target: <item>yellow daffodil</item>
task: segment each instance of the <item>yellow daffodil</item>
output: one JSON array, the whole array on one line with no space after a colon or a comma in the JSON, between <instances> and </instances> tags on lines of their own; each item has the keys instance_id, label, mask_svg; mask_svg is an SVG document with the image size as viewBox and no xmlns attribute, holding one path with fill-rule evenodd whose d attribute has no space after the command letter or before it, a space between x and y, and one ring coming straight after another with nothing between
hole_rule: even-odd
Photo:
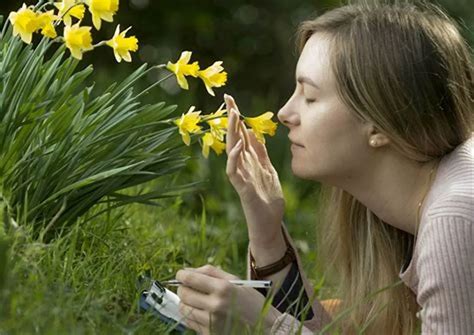
<instances>
[{"instance_id":1,"label":"yellow daffodil","mask_svg":"<svg viewBox=\"0 0 474 335\"><path fill-rule=\"evenodd\" d=\"M32 34L39 29L39 25L38 14L24 4L17 12L10 12L9 19L13 27L13 36L21 35L20 36L24 43L30 44L32 40Z\"/></svg>"},{"instance_id":2,"label":"yellow daffodil","mask_svg":"<svg viewBox=\"0 0 474 335\"><path fill-rule=\"evenodd\" d=\"M119 9L119 0L85 0L89 7L89 11L91 12L94 26L99 31L101 27L101 20L104 20L108 22L113 22L113 17Z\"/></svg>"},{"instance_id":3,"label":"yellow daffodil","mask_svg":"<svg viewBox=\"0 0 474 335\"><path fill-rule=\"evenodd\" d=\"M215 96L214 92L212 88L215 87L220 87L226 84L227 78L227 74L224 69L221 65L223 61L218 61L204 70L198 72L198 75L203 81L209 94Z\"/></svg>"},{"instance_id":4,"label":"yellow daffodil","mask_svg":"<svg viewBox=\"0 0 474 335\"><path fill-rule=\"evenodd\" d=\"M85 12L85 6L82 4L76 4L77 0L63 0L60 2L55 2L54 5L58 10L58 16L61 17L65 25L70 26L72 23L72 17L81 20L83 19Z\"/></svg>"},{"instance_id":5,"label":"yellow daffodil","mask_svg":"<svg viewBox=\"0 0 474 335\"><path fill-rule=\"evenodd\" d=\"M188 51L184 51L181 55L179 60L175 63L167 62L167 69L174 73L176 75L178 83L181 88L186 90L189 88L188 83L185 76L189 76L198 77L199 66L197 61L191 64L188 64L192 56L192 52Z\"/></svg>"},{"instance_id":6,"label":"yellow daffodil","mask_svg":"<svg viewBox=\"0 0 474 335\"><path fill-rule=\"evenodd\" d=\"M220 140L214 136L210 133L206 133L202 138L202 153L205 158L208 158L210 149L211 147L217 155L220 155L224 151L226 146L225 143Z\"/></svg>"},{"instance_id":7,"label":"yellow daffodil","mask_svg":"<svg viewBox=\"0 0 474 335\"><path fill-rule=\"evenodd\" d=\"M245 123L250 126L252 130L257 138L261 143L265 143L265 139L263 134L268 134L272 137L274 135L278 124L274 122L270 119L274 116L272 112L267 112L257 117L244 117Z\"/></svg>"},{"instance_id":8,"label":"yellow daffodil","mask_svg":"<svg viewBox=\"0 0 474 335\"><path fill-rule=\"evenodd\" d=\"M223 141L228 125L228 118L224 116L223 116L227 111L226 109L222 109L224 105L223 103L216 112L211 114L207 115L205 119L209 126L210 126L210 130L213 136L218 139L218 140Z\"/></svg>"},{"instance_id":9,"label":"yellow daffodil","mask_svg":"<svg viewBox=\"0 0 474 335\"><path fill-rule=\"evenodd\" d=\"M131 56L130 52L136 52L138 49L138 40L135 36L125 37L126 33L131 27L120 33L120 25L117 26L115 33L112 39L106 42L107 45L113 48L116 60L120 63L122 59L127 62L131 62Z\"/></svg>"},{"instance_id":10,"label":"yellow daffodil","mask_svg":"<svg viewBox=\"0 0 474 335\"><path fill-rule=\"evenodd\" d=\"M92 42L91 29L93 28L86 26L80 27L78 22L77 24L70 26L65 26L64 31L64 38L66 46L70 51L73 57L77 59L81 60L84 52L88 51L93 49Z\"/></svg>"},{"instance_id":11,"label":"yellow daffodil","mask_svg":"<svg viewBox=\"0 0 474 335\"><path fill-rule=\"evenodd\" d=\"M201 111L194 112L195 106L191 106L186 114L182 114L181 118L174 121L174 122L178 127L184 143L189 146L190 144L190 133L199 133L202 127L197 124L202 120L200 115Z\"/></svg>"},{"instance_id":12,"label":"yellow daffodil","mask_svg":"<svg viewBox=\"0 0 474 335\"><path fill-rule=\"evenodd\" d=\"M56 32L54 24L58 17L55 15L53 10L46 12L39 15L38 18L39 26L41 30L42 35L43 35L50 38L56 38L57 36L57 32Z\"/></svg>"}]
</instances>

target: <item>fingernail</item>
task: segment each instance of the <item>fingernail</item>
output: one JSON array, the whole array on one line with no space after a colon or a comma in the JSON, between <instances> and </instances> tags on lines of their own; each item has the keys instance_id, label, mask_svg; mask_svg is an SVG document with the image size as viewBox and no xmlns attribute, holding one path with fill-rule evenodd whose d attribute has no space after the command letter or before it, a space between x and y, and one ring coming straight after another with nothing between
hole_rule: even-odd
<instances>
[{"instance_id":1,"label":"fingernail","mask_svg":"<svg viewBox=\"0 0 474 335\"><path fill-rule=\"evenodd\" d=\"M224 99L230 98L229 97L229 95L225 93L224 94Z\"/></svg>"},{"instance_id":2,"label":"fingernail","mask_svg":"<svg viewBox=\"0 0 474 335\"><path fill-rule=\"evenodd\" d=\"M236 147L239 148L242 146L242 139L239 139L237 143L236 142Z\"/></svg>"},{"instance_id":3,"label":"fingernail","mask_svg":"<svg viewBox=\"0 0 474 335\"><path fill-rule=\"evenodd\" d=\"M191 271L195 270L195 268L189 267L184 267L186 268L182 268L187 271Z\"/></svg>"}]
</instances>

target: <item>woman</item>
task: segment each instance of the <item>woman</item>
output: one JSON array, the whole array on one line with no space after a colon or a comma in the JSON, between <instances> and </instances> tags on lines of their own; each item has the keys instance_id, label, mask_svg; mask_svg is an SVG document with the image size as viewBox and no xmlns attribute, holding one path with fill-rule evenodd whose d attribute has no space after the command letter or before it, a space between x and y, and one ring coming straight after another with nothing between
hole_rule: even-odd
<instances>
[{"instance_id":1,"label":"woman","mask_svg":"<svg viewBox=\"0 0 474 335\"><path fill-rule=\"evenodd\" d=\"M364 332L370 334L413 334L420 325L423 333L446 334L472 334L474 330L474 227L474 166L472 133L474 101L474 76L469 49L452 20L434 6L394 5L351 5L338 8L300 26L299 37L301 52L296 70L296 90L278 114L279 121L288 128L292 155L292 170L298 177L321 182L323 187L323 258L338 270L340 289L339 300L318 302L314 296L283 223L284 202L278 177L263 146L250 133L243 131L235 101L227 95L226 102L230 113L227 147L228 156L227 173L241 200L249 233L249 276L254 279L271 279L276 284L272 306L265 311L261 326L265 333L289 334L300 331L305 334L339 328L344 333ZM177 291L182 300L181 310L189 327L201 333L226 333L230 310L237 310L242 325L255 325L265 302L264 292L232 285L227 281L236 277L210 266L181 270L176 277L184 283Z\"/></svg>"}]
</instances>

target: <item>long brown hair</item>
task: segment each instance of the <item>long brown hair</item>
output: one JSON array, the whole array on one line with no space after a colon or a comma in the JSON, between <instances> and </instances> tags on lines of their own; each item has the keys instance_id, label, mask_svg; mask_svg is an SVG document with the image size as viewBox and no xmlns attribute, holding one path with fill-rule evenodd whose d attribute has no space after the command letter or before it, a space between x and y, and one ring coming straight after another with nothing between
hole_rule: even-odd
<instances>
[{"instance_id":1,"label":"long brown hair","mask_svg":"<svg viewBox=\"0 0 474 335\"><path fill-rule=\"evenodd\" d=\"M474 83L470 49L462 37L455 22L436 6L427 4L414 4L404 3L391 4L351 4L329 11L313 20L303 22L297 32L300 51L313 33L325 33L331 41L331 63L341 99L361 121L374 123L378 129L389 137L395 149L410 159L425 162L445 155L470 137L473 127ZM414 240L412 235L386 224L350 194L338 188L322 186L323 208L320 246L324 260L329 262L328 268L337 268L342 309L350 315L341 322L340 327L345 332L353 332L354 328L372 334L412 334L416 328L416 300L409 288L401 284L398 274L409 253Z\"/></svg>"}]
</instances>

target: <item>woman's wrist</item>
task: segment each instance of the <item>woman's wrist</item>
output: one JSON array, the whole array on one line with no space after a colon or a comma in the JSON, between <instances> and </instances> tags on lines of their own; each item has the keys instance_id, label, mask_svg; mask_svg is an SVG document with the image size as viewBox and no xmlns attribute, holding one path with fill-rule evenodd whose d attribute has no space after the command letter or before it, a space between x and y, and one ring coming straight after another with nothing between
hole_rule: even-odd
<instances>
[{"instance_id":1,"label":"woman's wrist","mask_svg":"<svg viewBox=\"0 0 474 335\"><path fill-rule=\"evenodd\" d=\"M284 237L280 226L278 232L270 239L265 238L263 242L261 239L256 239L249 236L249 242L250 249L256 265L260 267L268 265L273 263L281 259L285 254L287 250L287 244Z\"/></svg>"}]
</instances>

